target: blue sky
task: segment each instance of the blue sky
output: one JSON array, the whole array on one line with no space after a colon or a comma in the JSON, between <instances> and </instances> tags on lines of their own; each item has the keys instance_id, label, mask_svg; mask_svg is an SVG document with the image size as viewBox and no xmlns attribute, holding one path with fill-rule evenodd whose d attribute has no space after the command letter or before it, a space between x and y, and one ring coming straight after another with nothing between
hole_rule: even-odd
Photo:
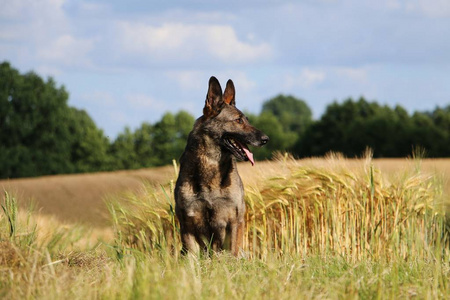
<instances>
[{"instance_id":1,"label":"blue sky","mask_svg":"<svg viewBox=\"0 0 450 300\"><path fill-rule=\"evenodd\" d=\"M331 102L362 96L391 106L402 105L410 112L432 110L436 107L450 104L450 0L396 0L362 1L353 0L251 1L144 1L4 0L0 0L0 61L6 60L22 72L33 70L44 77L51 76L70 92L69 105L87 110L98 126L112 139L127 126L134 129L144 122L155 122L167 111L176 112L184 108L196 117L201 114L209 77L214 74L224 85L230 77L235 83L238 108L258 114L263 102L280 93L293 95L306 101L317 119Z\"/></svg>"}]
</instances>

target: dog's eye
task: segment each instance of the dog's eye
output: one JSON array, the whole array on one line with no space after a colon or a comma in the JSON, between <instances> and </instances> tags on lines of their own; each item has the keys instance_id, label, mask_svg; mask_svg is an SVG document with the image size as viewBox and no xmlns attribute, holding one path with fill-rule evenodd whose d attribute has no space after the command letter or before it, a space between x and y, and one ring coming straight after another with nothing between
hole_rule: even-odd
<instances>
[{"instance_id":1,"label":"dog's eye","mask_svg":"<svg viewBox=\"0 0 450 300\"><path fill-rule=\"evenodd\" d=\"M239 118L234 121L238 122L236 123L243 124L243 122L242 118Z\"/></svg>"}]
</instances>

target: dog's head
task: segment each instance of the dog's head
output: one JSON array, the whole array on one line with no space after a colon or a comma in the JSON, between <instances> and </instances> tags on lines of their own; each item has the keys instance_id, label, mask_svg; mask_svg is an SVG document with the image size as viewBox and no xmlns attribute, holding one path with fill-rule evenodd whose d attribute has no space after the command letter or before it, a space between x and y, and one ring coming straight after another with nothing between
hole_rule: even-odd
<instances>
[{"instance_id":1,"label":"dog's head","mask_svg":"<svg viewBox=\"0 0 450 300\"><path fill-rule=\"evenodd\" d=\"M253 155L248 148L248 145L260 147L264 145L269 141L269 137L262 132L251 125L246 117L235 105L235 89L232 81L228 80L225 90L222 95L222 90L219 82L215 77L211 77L209 81L209 85L201 120L203 127L207 134L215 140L226 151L228 151L235 156L238 160L249 161L254 164Z\"/></svg>"}]
</instances>

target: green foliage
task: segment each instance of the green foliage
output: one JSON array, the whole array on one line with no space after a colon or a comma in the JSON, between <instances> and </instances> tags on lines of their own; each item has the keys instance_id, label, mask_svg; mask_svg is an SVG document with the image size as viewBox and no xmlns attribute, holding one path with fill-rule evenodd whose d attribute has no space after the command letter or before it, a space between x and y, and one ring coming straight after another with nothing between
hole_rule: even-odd
<instances>
[{"instance_id":1,"label":"green foliage","mask_svg":"<svg viewBox=\"0 0 450 300\"><path fill-rule=\"evenodd\" d=\"M285 131L279 120L276 116L269 112L263 112L258 116L247 114L248 117L251 124L262 131L270 137L270 142L263 147L259 148L253 148L254 156L257 160L268 159L272 158L272 153L276 151L290 151L295 142L298 138L298 136L295 132L289 131Z\"/></svg>"},{"instance_id":2,"label":"green foliage","mask_svg":"<svg viewBox=\"0 0 450 300\"><path fill-rule=\"evenodd\" d=\"M285 151L292 152L294 146L300 139L312 121L312 114L310 109L305 102L292 96L279 95L264 102L261 114L258 116L252 115L248 115L251 124L265 133L270 137L270 141L266 146L254 150L255 159L269 159L274 151Z\"/></svg>"},{"instance_id":3,"label":"green foliage","mask_svg":"<svg viewBox=\"0 0 450 300\"><path fill-rule=\"evenodd\" d=\"M444 157L450 155L450 131L449 126L450 110L438 108L432 113L421 113L417 112L410 116L403 107L398 106L393 109L387 106L382 106L375 102L369 102L362 98L356 101L350 98L340 104L336 102L328 106L321 119L313 123L306 131L303 137L294 148L294 153L298 156L321 156L331 151L340 152L349 157L359 156L368 147L374 150L374 157L404 157L410 155L413 149L417 147L425 149L428 157Z\"/></svg>"},{"instance_id":4,"label":"green foliage","mask_svg":"<svg viewBox=\"0 0 450 300\"><path fill-rule=\"evenodd\" d=\"M194 119L188 112L181 111L176 114L168 113L163 115L162 119L154 124L144 123L140 127L133 132L127 127L123 133L122 132L112 144L110 149L110 153L115 164L113 169L132 169L170 164L173 159L179 158L184 150L188 134L192 129L194 123Z\"/></svg>"},{"instance_id":5,"label":"green foliage","mask_svg":"<svg viewBox=\"0 0 450 300\"><path fill-rule=\"evenodd\" d=\"M135 136L127 126L122 134L120 134L112 144L110 148L110 153L114 159L115 162L114 169L135 169L139 167L136 154L135 147ZM143 127L147 125L144 123Z\"/></svg>"},{"instance_id":6,"label":"green foliage","mask_svg":"<svg viewBox=\"0 0 450 300\"><path fill-rule=\"evenodd\" d=\"M279 121L282 126L283 130L289 132L294 132L300 135L305 131L312 121L312 114L310 109L306 103L302 100L291 96L279 95L263 103L262 113L272 113Z\"/></svg>"},{"instance_id":7,"label":"green foliage","mask_svg":"<svg viewBox=\"0 0 450 300\"><path fill-rule=\"evenodd\" d=\"M64 87L57 87L52 77L45 81L36 74L32 72L22 75L5 62L0 65L0 125L2 129L0 133L0 178L26 177L42 175L78 172L86 172L103 170L107 168L108 160L106 153L109 143L101 131L97 129L95 124L85 112L69 107L67 102L69 96Z\"/></svg>"},{"instance_id":8,"label":"green foliage","mask_svg":"<svg viewBox=\"0 0 450 300\"><path fill-rule=\"evenodd\" d=\"M21 75L7 63L1 63L0 68L1 85L0 90L1 115L0 152L1 160L0 177L11 177L34 176L38 174L53 174L72 171L70 164L70 148L68 125L68 110L67 103L68 95L64 87L56 88L55 83L51 78L46 82L33 72Z\"/></svg>"},{"instance_id":9,"label":"green foliage","mask_svg":"<svg viewBox=\"0 0 450 300\"><path fill-rule=\"evenodd\" d=\"M178 159L184 150L189 132L191 131L194 123L194 118L188 113L184 111L181 111L175 115L168 113L164 114L161 120L154 125L154 153L159 159L158 165L165 165L170 164L173 159Z\"/></svg>"},{"instance_id":10,"label":"green foliage","mask_svg":"<svg viewBox=\"0 0 450 300\"><path fill-rule=\"evenodd\" d=\"M70 130L73 141L72 142L71 162L73 163L76 172L91 172L109 170L113 159L108 155L109 147L109 141L105 136L102 130L98 129L93 121L84 110L78 110L74 108L70 108L70 117L73 121L69 122L70 126Z\"/></svg>"},{"instance_id":11,"label":"green foliage","mask_svg":"<svg viewBox=\"0 0 450 300\"><path fill-rule=\"evenodd\" d=\"M154 166L158 164L159 160L154 151L154 125L144 122L134 133L134 151L136 155L136 159L141 167L147 167Z\"/></svg>"}]
</instances>

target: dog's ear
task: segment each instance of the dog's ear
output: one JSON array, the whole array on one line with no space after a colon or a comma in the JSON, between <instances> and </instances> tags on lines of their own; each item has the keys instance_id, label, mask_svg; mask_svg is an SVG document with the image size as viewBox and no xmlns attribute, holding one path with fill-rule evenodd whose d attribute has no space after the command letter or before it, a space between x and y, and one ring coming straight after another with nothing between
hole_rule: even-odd
<instances>
[{"instance_id":1,"label":"dog's ear","mask_svg":"<svg viewBox=\"0 0 450 300\"><path fill-rule=\"evenodd\" d=\"M222 95L222 90L219 81L213 76L212 76L209 81L209 86L208 91L206 96L205 105L203 109L203 115L208 118L213 117L219 114L221 109L222 109L223 104Z\"/></svg>"},{"instance_id":2,"label":"dog's ear","mask_svg":"<svg viewBox=\"0 0 450 300\"><path fill-rule=\"evenodd\" d=\"M223 96L223 101L227 104L234 106L235 106L235 88L232 80L230 78L227 82L225 90Z\"/></svg>"}]
</instances>

